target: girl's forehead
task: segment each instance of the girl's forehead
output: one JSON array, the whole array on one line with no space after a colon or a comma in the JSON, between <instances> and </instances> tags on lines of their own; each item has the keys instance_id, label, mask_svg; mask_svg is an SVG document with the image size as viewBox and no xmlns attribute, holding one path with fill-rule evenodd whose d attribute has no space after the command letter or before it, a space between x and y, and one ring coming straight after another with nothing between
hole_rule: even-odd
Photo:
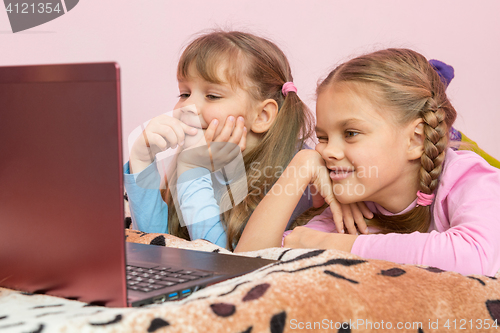
<instances>
[{"instance_id":1,"label":"girl's forehead","mask_svg":"<svg viewBox=\"0 0 500 333\"><path fill-rule=\"evenodd\" d=\"M195 78L200 78L208 82L216 84L229 84L233 89L237 87L245 87L244 83L245 81L245 61L240 57L236 57L231 55L223 56L217 57L201 57L199 56L191 60L190 63L186 63L180 64L177 76L179 81L192 79Z\"/></svg>"},{"instance_id":2,"label":"girl's forehead","mask_svg":"<svg viewBox=\"0 0 500 333\"><path fill-rule=\"evenodd\" d=\"M339 111L346 108L351 109L352 112L362 111L368 107L375 107L374 99L372 98L370 90L365 87L349 82L347 83L342 82L340 83L331 84L320 92L317 99L317 106L324 108L340 109Z\"/></svg>"},{"instance_id":3,"label":"girl's forehead","mask_svg":"<svg viewBox=\"0 0 500 333\"><path fill-rule=\"evenodd\" d=\"M345 82L331 84L318 94L316 109L317 117L321 118L325 116L330 120L344 123L350 120L362 119L368 122L394 122L395 118L395 113L388 110L388 107L383 104L377 96L378 90L370 84Z\"/></svg>"}]
</instances>

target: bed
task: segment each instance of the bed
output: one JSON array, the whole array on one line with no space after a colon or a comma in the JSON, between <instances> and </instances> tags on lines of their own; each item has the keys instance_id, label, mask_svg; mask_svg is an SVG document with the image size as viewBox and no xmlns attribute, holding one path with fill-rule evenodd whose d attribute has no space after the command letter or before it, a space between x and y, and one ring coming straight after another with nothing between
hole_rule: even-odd
<instances>
[{"instance_id":1,"label":"bed","mask_svg":"<svg viewBox=\"0 0 500 333\"><path fill-rule=\"evenodd\" d=\"M295 331L370 332L394 331L403 332L500 332L500 273L493 277L475 275L465 276L431 267L396 264L388 261L368 260L340 251L272 248L263 250L238 254L280 260L275 263L248 274L203 289L182 300L139 308L105 308L45 295L33 295L0 288L0 332L247 332L291 332ZM232 253L204 240L186 241L167 234L152 234L126 229L126 239L130 242L225 253Z\"/></svg>"}]
</instances>

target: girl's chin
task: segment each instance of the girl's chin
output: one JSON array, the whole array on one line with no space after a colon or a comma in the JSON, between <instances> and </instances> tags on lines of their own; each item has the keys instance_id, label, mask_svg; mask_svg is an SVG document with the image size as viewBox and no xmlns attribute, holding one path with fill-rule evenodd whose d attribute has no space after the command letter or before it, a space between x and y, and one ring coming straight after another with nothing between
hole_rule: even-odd
<instances>
[{"instance_id":1,"label":"girl's chin","mask_svg":"<svg viewBox=\"0 0 500 333\"><path fill-rule=\"evenodd\" d=\"M356 203L362 201L366 201L364 197L358 195L350 194L345 194L341 195L335 195L335 197L339 203L347 205L348 204Z\"/></svg>"},{"instance_id":2,"label":"girl's chin","mask_svg":"<svg viewBox=\"0 0 500 333\"><path fill-rule=\"evenodd\" d=\"M347 205L348 204L354 203L357 202L352 200L354 199L350 198L343 196L336 196L336 198L339 203Z\"/></svg>"}]
</instances>

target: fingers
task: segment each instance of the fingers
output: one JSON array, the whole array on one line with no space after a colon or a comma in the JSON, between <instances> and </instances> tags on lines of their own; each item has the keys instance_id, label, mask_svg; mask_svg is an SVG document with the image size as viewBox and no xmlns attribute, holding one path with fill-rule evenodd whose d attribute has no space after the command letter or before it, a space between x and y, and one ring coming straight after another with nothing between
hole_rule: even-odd
<instances>
[{"instance_id":1,"label":"fingers","mask_svg":"<svg viewBox=\"0 0 500 333\"><path fill-rule=\"evenodd\" d=\"M332 183L329 174L328 170L320 156L316 156L322 160L318 160L321 164L312 167L312 187L320 193L324 200L329 206L331 210L333 217L334 223L339 233L344 233L343 211L341 205L334 196Z\"/></svg>"},{"instance_id":2,"label":"fingers","mask_svg":"<svg viewBox=\"0 0 500 333\"><path fill-rule=\"evenodd\" d=\"M329 205L333 216L334 223L339 234L340 233L345 233L344 229L343 216L342 208L340 204L337 200L333 200Z\"/></svg>"},{"instance_id":3,"label":"fingers","mask_svg":"<svg viewBox=\"0 0 500 333\"><path fill-rule=\"evenodd\" d=\"M153 134L158 134L162 136L166 142L162 150L164 150L167 148L174 148L178 146L176 145L182 145L184 142L185 137L184 135L184 131L180 128L173 128L168 126L164 126L166 127L161 128L158 132Z\"/></svg>"},{"instance_id":4,"label":"fingers","mask_svg":"<svg viewBox=\"0 0 500 333\"><path fill-rule=\"evenodd\" d=\"M169 148L174 148L178 145L183 145L184 143L186 134L193 136L197 134L198 130L197 128L188 125L175 118L165 115L161 115L152 120L146 129L148 140L151 141L148 137L154 134L159 135L165 139L166 144L157 146L163 148L162 150Z\"/></svg>"},{"instance_id":5,"label":"fingers","mask_svg":"<svg viewBox=\"0 0 500 333\"><path fill-rule=\"evenodd\" d=\"M221 132L220 133L215 139L214 141L221 142L228 142L231 136L235 123L235 117L233 116L229 116L226 120L223 127Z\"/></svg>"},{"instance_id":6,"label":"fingers","mask_svg":"<svg viewBox=\"0 0 500 333\"><path fill-rule=\"evenodd\" d=\"M146 146L147 146L152 158L154 159L154 155L168 148L168 144L164 137L156 133L146 132L146 130L143 134L146 142Z\"/></svg>"},{"instance_id":7,"label":"fingers","mask_svg":"<svg viewBox=\"0 0 500 333\"><path fill-rule=\"evenodd\" d=\"M361 202L363 201L359 202L358 201L357 205L363 216L368 219L372 219L374 216L373 212L371 212L369 208L366 206L365 202Z\"/></svg>"},{"instance_id":8,"label":"fingers","mask_svg":"<svg viewBox=\"0 0 500 333\"><path fill-rule=\"evenodd\" d=\"M367 228L365 220L363 215L360 209L356 203L353 203L349 204L353 219L353 224L355 224L355 226L353 225L354 229L356 233L354 234L357 234L356 227L359 232L360 232L364 234L367 233ZM353 233L350 230L349 233Z\"/></svg>"},{"instance_id":9,"label":"fingers","mask_svg":"<svg viewBox=\"0 0 500 333\"><path fill-rule=\"evenodd\" d=\"M356 214L355 218L355 222L360 233L364 234L368 234L369 233L365 218L369 219L373 218L373 214L368 208L365 204L364 202L359 202L355 204L350 204L355 206L355 209L354 207L352 212Z\"/></svg>"},{"instance_id":10,"label":"fingers","mask_svg":"<svg viewBox=\"0 0 500 333\"><path fill-rule=\"evenodd\" d=\"M238 142L238 146L239 146L241 151L243 152L246 148L246 141L247 131L246 127L243 127L243 130L240 141Z\"/></svg>"},{"instance_id":11,"label":"fingers","mask_svg":"<svg viewBox=\"0 0 500 333\"><path fill-rule=\"evenodd\" d=\"M197 134L198 130L197 128L188 125L177 119L167 116L159 117L158 121L161 126L158 129L158 134L163 135L169 144L169 147L175 148L178 145L183 145L185 140L185 134L193 136Z\"/></svg>"},{"instance_id":12,"label":"fingers","mask_svg":"<svg viewBox=\"0 0 500 333\"><path fill-rule=\"evenodd\" d=\"M192 148L196 147L200 148L205 147L202 149L198 149L190 154L184 154L183 161L189 159L191 164L196 165L202 164L205 168L205 164L210 166L210 170L216 170L232 162L246 147L246 139L247 131L245 125L245 121L242 116L237 119L233 116L228 116L220 133L217 134L219 122L216 118L212 120L203 134L196 143L192 144L188 142L189 146L183 148ZM210 164L203 163L206 159L210 160ZM193 162L193 159L202 161Z\"/></svg>"},{"instance_id":13,"label":"fingers","mask_svg":"<svg viewBox=\"0 0 500 333\"><path fill-rule=\"evenodd\" d=\"M182 122L180 123L182 131L182 133L178 127L176 127L176 133L178 133L180 135L184 136L184 133L190 135L196 135L198 132L198 128L190 126Z\"/></svg>"},{"instance_id":14,"label":"fingers","mask_svg":"<svg viewBox=\"0 0 500 333\"><path fill-rule=\"evenodd\" d=\"M347 204L343 204L342 207L343 219L345 228L346 228L348 233L351 234L357 234L356 226L355 226L353 214L351 205Z\"/></svg>"},{"instance_id":15,"label":"fingers","mask_svg":"<svg viewBox=\"0 0 500 333\"><path fill-rule=\"evenodd\" d=\"M345 204L341 205L342 208L343 220L345 228L349 234L357 234L359 230L359 232L363 234L368 234L368 230L365 219L365 215L368 219L369 216L373 217L373 212L372 214L363 202L358 203Z\"/></svg>"},{"instance_id":16,"label":"fingers","mask_svg":"<svg viewBox=\"0 0 500 333\"><path fill-rule=\"evenodd\" d=\"M216 137L211 146L211 151L217 163L223 165L234 159L240 152L245 150L246 146L246 139L247 131L245 125L244 118L240 116L234 123L234 118L232 115L226 119L226 122L220 134Z\"/></svg>"},{"instance_id":17,"label":"fingers","mask_svg":"<svg viewBox=\"0 0 500 333\"><path fill-rule=\"evenodd\" d=\"M221 147L225 147L227 151L231 151L235 149L235 147L238 151L243 151L246 147L246 135L247 131L245 125L243 117L238 117L236 124L228 140L226 141L222 141L220 136L214 141L230 143L226 145L221 145Z\"/></svg>"},{"instance_id":18,"label":"fingers","mask_svg":"<svg viewBox=\"0 0 500 333\"><path fill-rule=\"evenodd\" d=\"M235 128L232 132L231 136L228 141L228 142L233 143L237 145L239 145L242 138L243 138L245 129L245 125L244 118L242 117L238 117Z\"/></svg>"},{"instance_id":19,"label":"fingers","mask_svg":"<svg viewBox=\"0 0 500 333\"><path fill-rule=\"evenodd\" d=\"M234 116L229 116L226 121L222 130L220 134L215 138L214 142L228 142L232 143L241 147L241 145L246 145L246 133L245 122L244 118L240 115L236 121ZM240 143L243 137L245 137L244 143Z\"/></svg>"},{"instance_id":20,"label":"fingers","mask_svg":"<svg viewBox=\"0 0 500 333\"><path fill-rule=\"evenodd\" d=\"M218 127L219 122L217 119L213 119L205 131L205 139L207 143L213 142L216 131Z\"/></svg>"}]
</instances>

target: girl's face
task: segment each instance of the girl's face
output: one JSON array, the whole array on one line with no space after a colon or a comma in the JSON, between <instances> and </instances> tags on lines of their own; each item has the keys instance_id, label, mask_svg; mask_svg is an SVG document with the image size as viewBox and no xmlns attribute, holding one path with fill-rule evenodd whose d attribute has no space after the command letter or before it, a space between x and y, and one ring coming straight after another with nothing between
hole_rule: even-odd
<instances>
[{"instance_id":1,"label":"girl's face","mask_svg":"<svg viewBox=\"0 0 500 333\"><path fill-rule=\"evenodd\" d=\"M181 116L181 121L191 126L205 130L213 119L217 119L219 122L214 138L219 135L228 117L233 115L236 125L236 121L240 115L245 119L245 125L249 130L255 117L254 111L256 103L246 91L239 87L232 87L225 79L222 71L219 76L225 81L219 84L209 82L203 79L193 67L192 65L189 70L189 74L186 78L179 80L179 100L174 109L182 109ZM199 136L203 132L198 130L198 135L192 137L186 136L186 145L190 146L190 141L194 143L199 140Z\"/></svg>"},{"instance_id":2,"label":"girl's face","mask_svg":"<svg viewBox=\"0 0 500 333\"><path fill-rule=\"evenodd\" d=\"M349 83L335 83L329 85L318 97L316 106L317 114L317 124L316 131L319 143L315 148L322 156L330 172L330 176L334 185L334 194L341 203L353 203L361 201L372 201L395 213L404 209L415 198L416 188L415 161L409 161L407 153L408 143L407 132L402 125L398 125L391 110L378 110L368 97L371 93L369 85L365 85ZM413 191L408 202L408 195L402 195L409 190Z\"/></svg>"}]
</instances>

